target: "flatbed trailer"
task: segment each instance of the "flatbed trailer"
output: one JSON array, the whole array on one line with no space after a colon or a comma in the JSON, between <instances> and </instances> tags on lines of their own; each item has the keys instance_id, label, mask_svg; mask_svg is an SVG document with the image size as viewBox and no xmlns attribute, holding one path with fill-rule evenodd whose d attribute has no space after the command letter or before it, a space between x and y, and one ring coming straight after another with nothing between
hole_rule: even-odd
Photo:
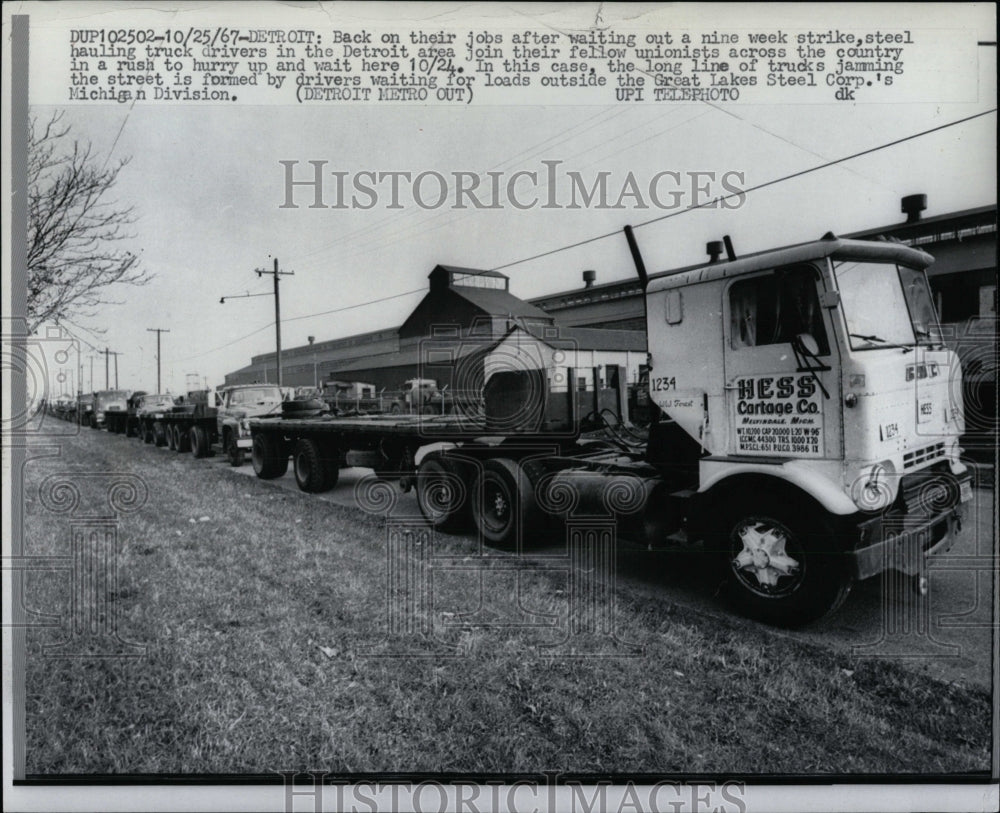
<instances>
[{"instance_id":1,"label":"flatbed trailer","mask_svg":"<svg viewBox=\"0 0 1000 813\"><path fill-rule=\"evenodd\" d=\"M555 442L550 435L537 433L498 434L482 417L415 415L411 416L383 415L341 417L322 415L308 418L263 418L250 420L251 454L256 473L263 479L273 479L286 473L290 457L297 483L304 492L320 492L332 489L339 479L339 469L351 465L362 465L372 468L385 479L400 479L404 488L411 487L417 471L416 458L420 449L431 446L459 447L468 455L484 454L500 445L513 446L527 450L539 448L554 451L576 442L574 437Z\"/></svg>"},{"instance_id":2,"label":"flatbed trailer","mask_svg":"<svg viewBox=\"0 0 1000 813\"><path fill-rule=\"evenodd\" d=\"M182 453L191 451L198 459L212 455L212 444L218 441L217 420L217 410L204 404L196 403L173 406L171 410L164 412L161 420L167 447L171 450Z\"/></svg>"}]
</instances>

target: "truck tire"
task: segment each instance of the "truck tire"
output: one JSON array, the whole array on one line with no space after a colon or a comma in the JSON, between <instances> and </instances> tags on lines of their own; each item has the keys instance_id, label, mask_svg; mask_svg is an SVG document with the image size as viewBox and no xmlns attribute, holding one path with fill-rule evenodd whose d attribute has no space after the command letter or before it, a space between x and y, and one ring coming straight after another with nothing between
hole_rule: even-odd
<instances>
[{"instance_id":1,"label":"truck tire","mask_svg":"<svg viewBox=\"0 0 1000 813\"><path fill-rule=\"evenodd\" d=\"M166 439L166 445L169 451L176 451L176 441L177 437L175 432L176 428L174 425L167 424L164 428Z\"/></svg>"},{"instance_id":2,"label":"truck tire","mask_svg":"<svg viewBox=\"0 0 1000 813\"><path fill-rule=\"evenodd\" d=\"M537 524L538 512L533 485L521 466L513 460L502 458L485 460L482 470L475 479L471 497L472 516L479 531L486 542L497 548L510 549L517 547L518 541Z\"/></svg>"},{"instance_id":3,"label":"truck tire","mask_svg":"<svg viewBox=\"0 0 1000 813\"><path fill-rule=\"evenodd\" d=\"M208 456L210 451L210 445L207 431L202 426L194 426L190 432L190 442L191 450L195 458L204 458Z\"/></svg>"},{"instance_id":4,"label":"truck tire","mask_svg":"<svg viewBox=\"0 0 1000 813\"><path fill-rule=\"evenodd\" d=\"M310 493L318 493L330 490L339 478L339 470L336 466L336 459L332 460L334 465L324 456L318 443L309 439L298 439L293 454L293 465L296 482L301 490ZM336 477L330 476L336 471Z\"/></svg>"},{"instance_id":5,"label":"truck tire","mask_svg":"<svg viewBox=\"0 0 1000 813\"><path fill-rule=\"evenodd\" d=\"M145 423L139 425L139 433L144 443L149 444L153 443L154 439L154 433L152 425Z\"/></svg>"},{"instance_id":6,"label":"truck tire","mask_svg":"<svg viewBox=\"0 0 1000 813\"><path fill-rule=\"evenodd\" d=\"M777 626L796 627L816 620L835 611L846 598L852 584L844 557L829 526L820 518L809 516L806 511L773 494L737 500L727 511L725 526L726 573L730 598L739 611L748 616Z\"/></svg>"},{"instance_id":7,"label":"truck tire","mask_svg":"<svg viewBox=\"0 0 1000 813\"><path fill-rule=\"evenodd\" d=\"M190 431L180 426L176 426L177 435L176 442L178 453L184 453L189 452L191 448L190 443Z\"/></svg>"},{"instance_id":8,"label":"truck tire","mask_svg":"<svg viewBox=\"0 0 1000 813\"><path fill-rule=\"evenodd\" d=\"M158 421L153 424L152 429L154 441L156 447L162 447L169 444L169 437L166 426Z\"/></svg>"},{"instance_id":9,"label":"truck tire","mask_svg":"<svg viewBox=\"0 0 1000 813\"><path fill-rule=\"evenodd\" d=\"M226 442L225 442L227 457L231 467L239 467L243 465L244 461L244 450L238 446L237 439L234 433L231 431L225 434Z\"/></svg>"},{"instance_id":10,"label":"truck tire","mask_svg":"<svg viewBox=\"0 0 1000 813\"><path fill-rule=\"evenodd\" d=\"M251 457L254 470L259 479L275 479L284 475L288 468L288 454L282 454L282 449L277 447L284 444L264 433L257 433L253 438Z\"/></svg>"},{"instance_id":11,"label":"truck tire","mask_svg":"<svg viewBox=\"0 0 1000 813\"><path fill-rule=\"evenodd\" d=\"M416 473L416 498L422 515L435 530L451 532L460 531L469 525L470 502L467 483L468 478L463 477L459 465L439 455L429 455L421 461Z\"/></svg>"}]
</instances>

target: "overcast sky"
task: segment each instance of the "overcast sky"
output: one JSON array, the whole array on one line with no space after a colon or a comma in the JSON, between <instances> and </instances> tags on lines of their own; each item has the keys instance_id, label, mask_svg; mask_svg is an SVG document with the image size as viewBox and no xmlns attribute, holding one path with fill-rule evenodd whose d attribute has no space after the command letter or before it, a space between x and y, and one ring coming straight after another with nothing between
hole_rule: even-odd
<instances>
[{"instance_id":1,"label":"overcast sky","mask_svg":"<svg viewBox=\"0 0 1000 813\"><path fill-rule=\"evenodd\" d=\"M132 157L115 190L120 200L134 203L140 215L134 242L154 279L147 287L117 292L124 304L109 306L83 326L106 330L99 338L79 333L94 344L120 351L119 378L125 388L155 389L155 336L145 328L162 326L164 386L182 392L186 373L196 372L218 385L226 374L274 347L273 326L229 344L274 320L271 296L219 303L220 296L270 291L271 280L252 273L275 258L295 275L281 280L284 347L399 325L420 299L419 293L339 313L305 318L316 313L426 287L426 276L437 262L487 269L659 216L657 209L502 210L422 210L407 200L404 210L308 209L309 192L297 192L298 210L280 209L285 197L283 160L299 160L298 175L307 176L311 159L327 161L327 171L487 172L544 171L543 161L562 161L558 172L577 171L588 181L607 170L614 198L630 170L642 187L659 171L743 172L745 188L995 107L995 47L969 48L978 59L978 85L969 102L908 104L728 105L689 104L567 107L388 106L92 105L67 108L74 133L115 158ZM700 260L706 242L730 234L741 253L900 221L899 198L919 191L929 196L928 217L996 202L995 119L992 115L749 195L742 208L690 212L636 231L651 272ZM617 236L506 269L513 294L526 298L578 287L583 269L596 269L599 284L635 274L623 236ZM95 386L103 387L103 364L95 361ZM45 118L55 108L35 105L34 114ZM977 38L993 40L991 28Z\"/></svg>"}]
</instances>

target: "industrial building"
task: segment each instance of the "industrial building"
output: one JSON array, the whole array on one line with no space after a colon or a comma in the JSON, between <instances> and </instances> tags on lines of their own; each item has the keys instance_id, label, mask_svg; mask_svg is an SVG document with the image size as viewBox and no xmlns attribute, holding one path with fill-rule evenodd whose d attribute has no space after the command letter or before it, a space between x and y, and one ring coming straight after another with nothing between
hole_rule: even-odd
<instances>
[{"instance_id":1,"label":"industrial building","mask_svg":"<svg viewBox=\"0 0 1000 813\"><path fill-rule=\"evenodd\" d=\"M482 386L487 364L496 366L499 353L512 346L511 331L515 331L519 347L529 341L562 351L560 366L565 370L573 369L576 389L605 388L610 378L607 368L624 367L629 381L635 381L647 356L644 330L614 330L564 325L535 305L509 293L509 278L498 272L439 265L429 274L429 290L401 326L283 350L283 385L302 386L333 379L359 381L374 385L377 391L398 389L404 381L414 378L432 378L454 390L472 390ZM226 384L276 380L275 353L254 356L250 365L227 375Z\"/></svg>"}]
</instances>

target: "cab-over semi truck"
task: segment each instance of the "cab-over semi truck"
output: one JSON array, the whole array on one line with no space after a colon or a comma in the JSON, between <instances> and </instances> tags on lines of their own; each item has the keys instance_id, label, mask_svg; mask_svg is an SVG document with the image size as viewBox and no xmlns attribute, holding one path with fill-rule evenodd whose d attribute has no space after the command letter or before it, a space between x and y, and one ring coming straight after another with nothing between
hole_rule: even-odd
<instances>
[{"instance_id":1,"label":"cab-over semi truck","mask_svg":"<svg viewBox=\"0 0 1000 813\"><path fill-rule=\"evenodd\" d=\"M381 471L416 485L419 507L434 528L449 530L471 521L486 542L519 549L570 516L612 516L620 538L648 548L699 548L718 562L734 602L748 615L785 626L806 623L837 608L854 582L892 569L924 580L927 558L950 548L964 502L972 498L971 475L960 460L963 421L959 364L935 330L936 317L925 273L931 256L898 243L846 240L829 234L815 241L737 258L727 237L725 258L715 243L711 262L648 277L629 229L626 230L645 292L649 358L649 396L657 409L644 444L625 433L611 443L546 431L547 404L522 410L530 426L491 421L499 403L509 406L517 384L506 374L498 400L486 383L486 424L472 426L458 415L406 420L319 418L251 420L254 465L259 477L281 476L291 457L300 488L315 491L331 487L350 449L370 449L382 456ZM551 401L550 386L523 388Z\"/></svg>"}]
</instances>

